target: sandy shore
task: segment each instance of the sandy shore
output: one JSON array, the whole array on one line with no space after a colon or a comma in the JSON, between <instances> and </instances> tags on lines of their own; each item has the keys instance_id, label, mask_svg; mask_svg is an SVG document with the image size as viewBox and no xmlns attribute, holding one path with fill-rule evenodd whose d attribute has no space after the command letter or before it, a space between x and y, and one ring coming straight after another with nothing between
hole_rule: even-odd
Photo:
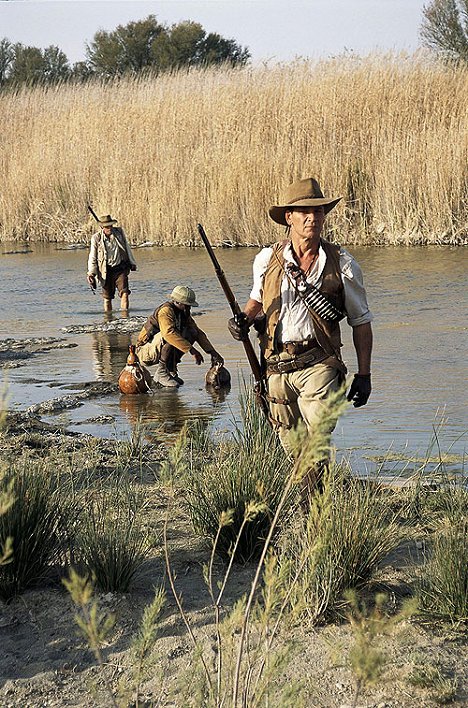
<instances>
[{"instance_id":1,"label":"sandy shore","mask_svg":"<svg viewBox=\"0 0 468 708\"><path fill-rule=\"evenodd\" d=\"M159 540L130 593L96 593L101 611L115 614L115 626L103 648L105 670L118 705L135 705L124 694L131 686L132 640L139 626L144 608L152 600L154 587L164 586L167 596L151 657L150 668L143 683L141 706L174 706L201 705L190 701L180 686L194 680L192 674L195 665L193 644L169 587L161 541L164 522L168 519L168 550L177 588L196 639L213 662L216 631L213 608L204 580L203 565L208 563L210 552L204 540L194 535L191 524L178 501L157 479L158 466L165 454L163 445L154 451L151 465L138 480L145 490L151 527ZM53 573L40 587L33 588L0 607L0 704L6 708L16 706L112 706L104 685L102 671L82 637L78 636L74 619L75 609L67 592ZM463 706L468 698L468 657L465 634L449 627L434 629L414 619L405 621L396 635L385 639L386 668L378 682L359 696L358 705L369 708L426 707L441 704L441 687L423 688L414 686L408 679L416 667L437 667L441 674L456 681L456 696L450 705ZM343 621L314 628L301 621L292 627L284 627L279 637L279 647L294 643L293 658L275 679L278 685L302 682L303 705L326 708L351 706L357 682L347 659L354 640L349 624ZM3 459L22 456L26 450L30 460L43 458L47 450L56 445L75 450L90 443L85 436L64 433L32 416L10 415L7 427L2 434ZM411 593L414 580L414 567L420 560L419 544L415 541L405 544L385 560L369 592L385 591L396 608ZM255 566L234 567L224 598L223 611L228 611L249 588ZM110 441L95 441L103 460L111 460L115 452ZM216 579L222 579L224 567L221 562L215 562Z\"/></svg>"}]
</instances>

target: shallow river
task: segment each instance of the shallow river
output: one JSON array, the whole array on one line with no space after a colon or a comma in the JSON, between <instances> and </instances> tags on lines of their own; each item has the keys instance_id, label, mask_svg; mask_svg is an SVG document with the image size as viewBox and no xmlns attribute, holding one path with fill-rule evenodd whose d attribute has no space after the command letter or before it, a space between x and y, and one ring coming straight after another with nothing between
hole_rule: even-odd
<instances>
[{"instance_id":1,"label":"shallow river","mask_svg":"<svg viewBox=\"0 0 468 708\"><path fill-rule=\"evenodd\" d=\"M348 410L334 433L334 443L340 456L346 456L359 471L375 470L380 457L388 453L384 471L397 471L403 464L400 458L408 456L424 457L432 440L434 427L444 421L438 432L438 446L454 455L453 467L461 469L468 441L466 408L467 298L467 254L464 248L355 248L350 248L363 267L371 308L374 314L375 347L373 369L373 393L366 408ZM8 384L10 408L21 409L70 392L70 384L98 380L115 382L126 360L130 333L106 332L66 333L64 327L101 324L105 321L100 295L93 295L85 280L87 251L36 245L30 253L12 253L24 247L3 243L0 257L3 303L0 316L0 340L55 336L77 346L40 353L16 368L5 369ZM186 384L175 392L156 390L153 396L126 397L115 395L92 399L80 406L43 419L58 420L73 430L101 436L128 436L138 419L150 429L172 436L188 418L210 420L215 429L231 429L239 414L238 394L241 379L249 375L241 345L230 338L225 324L230 312L204 249L144 248L135 250L139 272L132 274L131 317L145 317L166 298L176 283L192 285L200 302L196 319L225 358L234 385L226 396L213 398L204 387L204 374L209 365L195 366L191 357L179 367ZM241 306L249 296L251 265L257 249L220 249L216 253ZM356 369L350 328L343 324L344 356L351 374ZM87 422L99 416L104 422ZM122 318L117 310L112 318Z\"/></svg>"}]
</instances>

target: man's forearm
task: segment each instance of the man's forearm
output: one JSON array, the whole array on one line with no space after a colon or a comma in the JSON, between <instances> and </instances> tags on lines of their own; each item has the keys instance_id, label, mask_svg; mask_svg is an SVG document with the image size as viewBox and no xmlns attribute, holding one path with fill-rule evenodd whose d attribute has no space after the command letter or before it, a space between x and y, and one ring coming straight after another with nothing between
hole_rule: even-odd
<instances>
[{"instance_id":1,"label":"man's forearm","mask_svg":"<svg viewBox=\"0 0 468 708\"><path fill-rule=\"evenodd\" d=\"M368 375L371 371L371 357L373 341L373 337L372 328L370 323L364 323L353 328L353 341L356 352L358 367L358 374L363 375Z\"/></svg>"},{"instance_id":2,"label":"man's forearm","mask_svg":"<svg viewBox=\"0 0 468 708\"><path fill-rule=\"evenodd\" d=\"M244 308L244 312L248 319L251 320L255 319L256 315L258 315L262 308L262 303L250 298L247 302Z\"/></svg>"}]
</instances>

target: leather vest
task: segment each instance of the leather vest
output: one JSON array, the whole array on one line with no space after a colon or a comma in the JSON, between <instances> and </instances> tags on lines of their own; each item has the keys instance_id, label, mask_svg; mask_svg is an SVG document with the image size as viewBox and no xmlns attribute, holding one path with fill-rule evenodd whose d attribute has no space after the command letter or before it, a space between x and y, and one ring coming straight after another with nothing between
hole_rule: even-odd
<instances>
[{"instance_id":1,"label":"leather vest","mask_svg":"<svg viewBox=\"0 0 468 708\"><path fill-rule=\"evenodd\" d=\"M100 280L104 283L107 276L107 254L104 243L104 236L102 232L98 232L97 247L97 257L98 273ZM122 229L118 227L112 227L113 234L121 253L121 262L129 261L128 255L123 236Z\"/></svg>"},{"instance_id":2,"label":"leather vest","mask_svg":"<svg viewBox=\"0 0 468 708\"><path fill-rule=\"evenodd\" d=\"M187 324L189 316L186 312L176 307L172 301L167 301L160 305L148 319L143 328L149 336L148 341L152 341L153 337L160 332L159 317L159 313L162 308L169 306L174 315L175 321L175 326L178 332L182 332Z\"/></svg>"},{"instance_id":3,"label":"leather vest","mask_svg":"<svg viewBox=\"0 0 468 708\"><path fill-rule=\"evenodd\" d=\"M273 245L273 252L264 275L263 288L263 309L266 315L267 324L265 334L260 337L260 346L266 359L273 355L278 353L275 336L281 307L281 283L285 275L283 250L289 241L282 241ZM321 245L326 255L326 261L322 276L322 283L319 289L339 310L344 310L344 290L341 275L339 257L340 247L322 239ZM323 320L318 314L312 313L313 321L316 338L319 344L329 356L341 361L340 349L342 345L339 322L331 322Z\"/></svg>"}]
</instances>

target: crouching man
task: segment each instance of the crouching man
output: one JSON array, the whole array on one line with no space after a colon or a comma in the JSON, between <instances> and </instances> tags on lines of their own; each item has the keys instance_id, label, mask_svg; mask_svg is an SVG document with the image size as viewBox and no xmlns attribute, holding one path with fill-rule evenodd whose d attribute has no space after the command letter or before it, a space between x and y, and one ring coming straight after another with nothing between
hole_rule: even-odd
<instances>
[{"instance_id":1,"label":"crouching man","mask_svg":"<svg viewBox=\"0 0 468 708\"><path fill-rule=\"evenodd\" d=\"M205 333L197 325L191 315L191 307L198 306L194 291L188 286L177 286L173 290L168 301L159 306L148 318L139 334L137 342L137 351L140 361L147 365L157 365L154 380L157 384L170 388L176 388L185 382L178 376L178 365L185 353L190 353L198 366L205 361L200 351L193 346L196 342L211 358L211 365L218 363L223 364L224 360L214 348Z\"/></svg>"}]
</instances>

